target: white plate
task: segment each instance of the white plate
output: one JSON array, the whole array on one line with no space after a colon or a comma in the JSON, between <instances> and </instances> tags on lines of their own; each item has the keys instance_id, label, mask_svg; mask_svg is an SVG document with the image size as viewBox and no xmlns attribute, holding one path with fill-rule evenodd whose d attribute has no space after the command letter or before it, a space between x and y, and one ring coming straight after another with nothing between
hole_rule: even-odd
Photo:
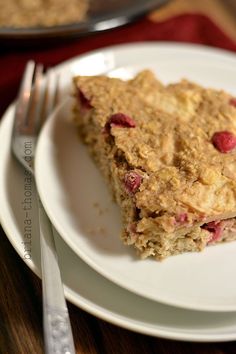
<instances>
[{"instance_id":1,"label":"white plate","mask_svg":"<svg viewBox=\"0 0 236 354\"><path fill-rule=\"evenodd\" d=\"M98 317L125 328L145 334L178 340L215 342L236 340L236 313L213 313L184 310L160 304L135 295L115 285L101 276L82 261L66 244L57 234L55 239L64 286L67 299L79 307ZM0 127L0 221L11 243L30 269L40 276L40 254L37 214L33 200L35 193L34 185L31 183L31 209L27 211L27 207L24 201L25 197L24 193L29 187L21 167L12 157L10 147L11 133L13 118L14 106L11 106L5 114ZM28 233L32 237L24 237L25 219L31 220L32 230ZM26 246L26 241L31 242L30 246Z\"/></svg>"},{"instance_id":2,"label":"white plate","mask_svg":"<svg viewBox=\"0 0 236 354\"><path fill-rule=\"evenodd\" d=\"M107 188L101 175L87 154L86 149L79 143L75 127L71 119L71 102L69 98L56 112L46 124L39 139L36 160L36 179L40 196L50 218L63 239L81 258L102 275L117 284L144 297L167 304L190 309L212 311L236 311L236 284L233 280L236 273L236 242L210 247L201 253L192 253L176 256L160 262L149 259L142 261L138 259L132 248L123 245L119 237L121 226L119 210L112 202ZM236 57L225 52L201 47L166 44L151 44L119 47L101 51L89 56L64 65L63 70L70 68L85 74L110 70L109 75L125 78L131 77L138 69L151 68L165 82L174 81L184 77L195 81L206 86L222 88L236 95ZM68 81L62 83L64 90L68 92ZM70 80L69 74L66 80Z\"/></svg>"}]
</instances>

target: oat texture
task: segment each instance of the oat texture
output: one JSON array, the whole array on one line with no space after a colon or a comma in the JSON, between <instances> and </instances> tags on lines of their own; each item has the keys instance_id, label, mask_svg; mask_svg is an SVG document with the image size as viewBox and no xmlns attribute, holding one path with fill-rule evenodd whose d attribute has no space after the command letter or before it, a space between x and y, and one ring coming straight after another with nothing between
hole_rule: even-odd
<instances>
[{"instance_id":1,"label":"oat texture","mask_svg":"<svg viewBox=\"0 0 236 354\"><path fill-rule=\"evenodd\" d=\"M116 201L121 207L124 225L122 233L124 244L133 245L142 257L153 256L158 260L171 255L189 251L199 251L209 244L236 239L236 223L234 218L236 214L236 154L234 150L226 153L219 151L212 141L213 133L226 131L236 135L236 108L235 99L227 92L205 88L185 80L165 86L149 70L141 72L132 80L124 81L103 76L74 78L75 96L74 118L80 135L107 181ZM118 113L123 115L123 121L119 121Z\"/></svg>"},{"instance_id":2,"label":"oat texture","mask_svg":"<svg viewBox=\"0 0 236 354\"><path fill-rule=\"evenodd\" d=\"M62 0L0 0L0 27L12 27L17 28L38 27L47 27L68 24L84 20L86 16L88 8L88 0L69 0L71 1Z\"/></svg>"}]
</instances>

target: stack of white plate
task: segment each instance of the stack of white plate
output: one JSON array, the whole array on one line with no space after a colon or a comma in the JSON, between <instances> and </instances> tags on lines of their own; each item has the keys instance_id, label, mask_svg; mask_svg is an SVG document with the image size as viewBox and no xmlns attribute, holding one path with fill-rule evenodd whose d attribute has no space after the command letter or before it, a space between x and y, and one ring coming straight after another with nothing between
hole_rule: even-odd
<instances>
[{"instance_id":1,"label":"stack of white plate","mask_svg":"<svg viewBox=\"0 0 236 354\"><path fill-rule=\"evenodd\" d=\"M68 61L56 68L61 78L61 103L47 122L40 135L36 157L36 178L38 190L46 211L58 232L55 236L66 296L71 302L96 316L123 327L139 332L156 336L181 340L206 341L224 341L236 339L236 242L229 243L207 248L204 252L179 255L160 262L149 259L140 261L132 249L123 245L119 238L121 223L119 210L111 199L105 182L78 139L75 127L71 119L71 99L69 95L71 88L71 77L77 74L84 75L93 75L105 73L112 77L130 78L138 71L145 68L152 69L161 80L166 83L176 81L184 77L207 87L223 89L236 95L236 56L229 52L198 46L169 43L141 43L107 48ZM0 215L2 225L10 241L25 262L36 274L40 275L40 254L36 206L33 201L35 187L12 156L10 148L11 132L14 115L14 105L11 105L3 117L0 130Z\"/></svg>"}]
</instances>

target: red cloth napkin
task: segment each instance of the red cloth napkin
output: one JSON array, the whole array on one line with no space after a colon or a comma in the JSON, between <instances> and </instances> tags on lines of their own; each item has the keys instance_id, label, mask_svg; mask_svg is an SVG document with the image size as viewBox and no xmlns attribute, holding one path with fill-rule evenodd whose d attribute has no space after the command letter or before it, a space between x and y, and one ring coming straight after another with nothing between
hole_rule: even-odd
<instances>
[{"instance_id":1,"label":"red cloth napkin","mask_svg":"<svg viewBox=\"0 0 236 354\"><path fill-rule=\"evenodd\" d=\"M37 47L25 49L15 48L6 49L1 51L0 64L0 116L11 102L16 96L18 88L24 67L27 61L31 59L42 63L46 66L52 66L72 57L91 50L111 45L122 43L144 41L175 41L196 43L219 47L233 51L236 51L236 43L231 40L220 28L207 17L199 14L186 14L171 18L163 22L154 22L147 18L120 28L71 41L65 40L57 45L44 47L41 44L39 48Z\"/></svg>"}]
</instances>

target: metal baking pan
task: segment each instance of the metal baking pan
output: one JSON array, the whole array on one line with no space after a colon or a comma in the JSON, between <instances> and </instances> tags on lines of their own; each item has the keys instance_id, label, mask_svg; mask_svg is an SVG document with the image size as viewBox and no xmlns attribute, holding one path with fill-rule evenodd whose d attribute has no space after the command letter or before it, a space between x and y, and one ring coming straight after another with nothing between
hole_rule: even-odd
<instances>
[{"instance_id":1,"label":"metal baking pan","mask_svg":"<svg viewBox=\"0 0 236 354\"><path fill-rule=\"evenodd\" d=\"M79 36L83 36L92 33L106 30L120 26L136 19L151 10L159 7L167 2L167 0L91 0L87 18L84 22L73 23L66 25L62 25L50 27L15 28L0 27L0 39L26 39L49 38L55 38Z\"/></svg>"}]
</instances>

